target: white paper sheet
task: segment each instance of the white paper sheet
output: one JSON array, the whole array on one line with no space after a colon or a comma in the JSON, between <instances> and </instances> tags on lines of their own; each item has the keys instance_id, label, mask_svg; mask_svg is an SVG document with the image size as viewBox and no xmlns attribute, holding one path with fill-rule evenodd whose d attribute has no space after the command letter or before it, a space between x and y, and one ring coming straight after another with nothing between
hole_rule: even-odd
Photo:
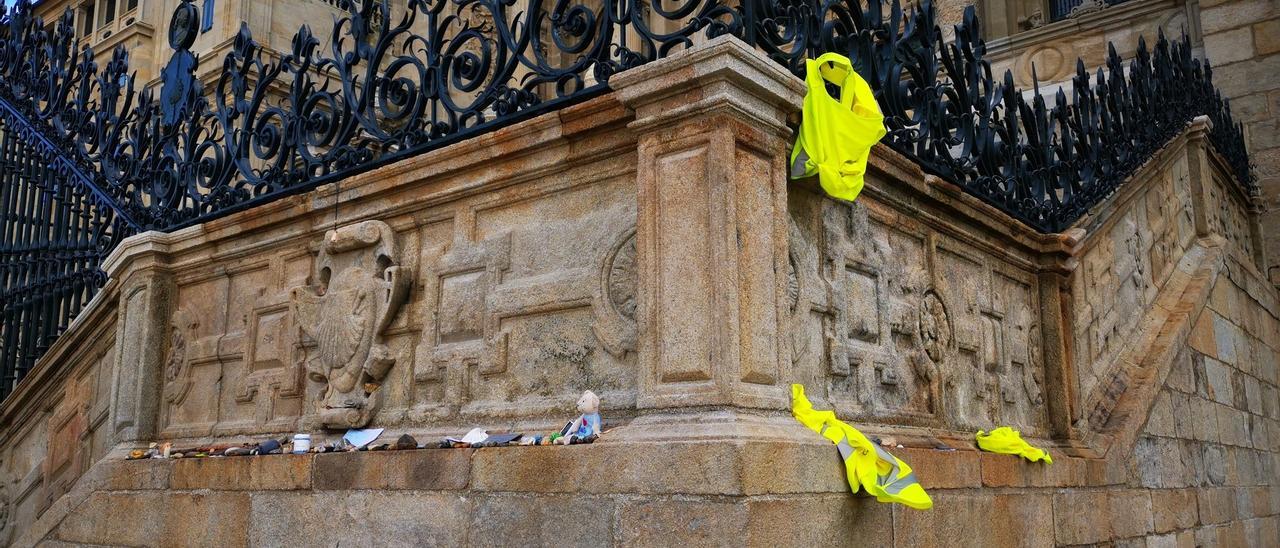
<instances>
[{"instance_id":1,"label":"white paper sheet","mask_svg":"<svg viewBox=\"0 0 1280 548\"><path fill-rule=\"evenodd\" d=\"M346 432L343 437L345 441L358 448L365 446L377 439L383 431L382 427L374 429L351 429Z\"/></svg>"}]
</instances>

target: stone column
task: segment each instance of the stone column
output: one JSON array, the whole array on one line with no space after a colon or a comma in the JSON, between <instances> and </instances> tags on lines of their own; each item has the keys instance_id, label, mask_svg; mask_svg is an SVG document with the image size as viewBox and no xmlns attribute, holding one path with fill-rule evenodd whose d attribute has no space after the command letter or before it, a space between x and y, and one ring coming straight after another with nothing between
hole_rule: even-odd
<instances>
[{"instance_id":1,"label":"stone column","mask_svg":"<svg viewBox=\"0 0 1280 548\"><path fill-rule=\"evenodd\" d=\"M1060 267L1038 273L1040 309L1040 319L1045 371L1044 396L1051 435L1058 440L1077 439L1077 434L1072 427L1076 406L1076 375L1072 362L1073 355L1071 329L1074 319L1071 307L1069 269Z\"/></svg>"},{"instance_id":2,"label":"stone column","mask_svg":"<svg viewBox=\"0 0 1280 548\"><path fill-rule=\"evenodd\" d=\"M636 114L630 126L638 136L638 209L637 234L640 389L637 406L646 409L719 406L785 410L789 404L789 360L784 359L782 327L787 266L787 164L792 132L785 126L788 115L799 112L804 91L803 82L760 53L733 37L721 37L673 56L614 76L610 82L620 100Z\"/></svg>"},{"instance_id":3,"label":"stone column","mask_svg":"<svg viewBox=\"0 0 1280 548\"><path fill-rule=\"evenodd\" d=\"M1188 174L1191 184L1193 219L1197 237L1205 237L1211 235L1212 231L1208 221L1208 210L1213 204L1207 204L1208 194L1207 185L1212 185L1212 168L1209 163L1210 159L1205 149L1208 131L1211 123L1207 116L1196 116L1187 132L1189 143L1199 142L1200 147L1189 147L1187 152Z\"/></svg>"},{"instance_id":4,"label":"stone column","mask_svg":"<svg viewBox=\"0 0 1280 548\"><path fill-rule=\"evenodd\" d=\"M109 417L111 444L153 441L156 437L162 386L163 363L168 341L168 326L176 291L173 273L169 267L165 234L148 232L125 239L104 262L103 269L112 279L119 281L120 291L116 329L116 348Z\"/></svg>"}]
</instances>

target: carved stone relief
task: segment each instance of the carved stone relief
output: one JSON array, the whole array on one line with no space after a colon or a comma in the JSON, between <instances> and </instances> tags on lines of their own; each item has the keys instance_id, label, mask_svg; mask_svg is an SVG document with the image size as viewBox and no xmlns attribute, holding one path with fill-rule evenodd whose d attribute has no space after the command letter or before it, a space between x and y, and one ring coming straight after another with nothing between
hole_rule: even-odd
<instances>
[{"instance_id":1,"label":"carved stone relief","mask_svg":"<svg viewBox=\"0 0 1280 548\"><path fill-rule=\"evenodd\" d=\"M472 421L469 417L522 416L559 412L589 388L620 407L636 397L637 272L634 200L629 176L583 184L582 180L566 180L522 191L519 200L488 195L420 220L418 235L421 292L408 323L421 325L404 416L412 422Z\"/></svg>"},{"instance_id":2,"label":"carved stone relief","mask_svg":"<svg viewBox=\"0 0 1280 548\"><path fill-rule=\"evenodd\" d=\"M834 400L854 405L861 413L926 419L937 415L938 366L928 355L921 316L929 284L925 266L924 241L917 236L897 231L869 218L866 208L830 205L826 212L824 266L831 288L830 312L825 323L827 356Z\"/></svg>"},{"instance_id":3,"label":"carved stone relief","mask_svg":"<svg viewBox=\"0 0 1280 548\"><path fill-rule=\"evenodd\" d=\"M305 396L307 363L300 330L290 316L290 306L288 298L270 294L265 289L244 317L243 359L246 366L235 387L234 398L237 404L251 404L258 402L255 421L269 429L288 429L300 411L301 401Z\"/></svg>"},{"instance_id":4,"label":"carved stone relief","mask_svg":"<svg viewBox=\"0 0 1280 548\"><path fill-rule=\"evenodd\" d=\"M1073 60L1080 56L1073 44L1064 42L1044 45L1029 49L1023 53L1017 58L1015 75L1018 79L1019 84L1030 87L1037 82L1053 82L1063 80L1070 77L1075 68Z\"/></svg>"},{"instance_id":5,"label":"carved stone relief","mask_svg":"<svg viewBox=\"0 0 1280 548\"><path fill-rule=\"evenodd\" d=\"M1231 191L1226 188L1227 183L1221 177L1215 176L1210 184L1205 185L1208 191L1206 207L1207 220L1211 231L1222 236L1233 246L1246 255L1252 255L1253 251L1251 233L1245 212L1230 195Z\"/></svg>"},{"instance_id":6,"label":"carved stone relief","mask_svg":"<svg viewBox=\"0 0 1280 548\"><path fill-rule=\"evenodd\" d=\"M1071 9L1066 18L1076 18L1091 13L1100 11L1106 8L1109 5L1103 0L1084 0L1079 4Z\"/></svg>"},{"instance_id":7,"label":"carved stone relief","mask_svg":"<svg viewBox=\"0 0 1280 548\"><path fill-rule=\"evenodd\" d=\"M421 402L437 408L439 414L452 414L467 396L471 371L483 377L497 374L506 370L507 352L507 335L499 330L496 318L491 312L488 297L500 282L503 272L509 270L511 239L508 233L482 243L457 242L429 270L428 290L431 294L431 314L418 349L414 374L415 383L436 386L435 397L426 397Z\"/></svg>"},{"instance_id":8,"label":"carved stone relief","mask_svg":"<svg viewBox=\"0 0 1280 548\"><path fill-rule=\"evenodd\" d=\"M879 205L869 201L851 207L824 200L821 234L808 236L793 220L789 261L788 303L792 308L792 359L804 363L811 332L822 331L827 395L839 412L924 425L944 425L964 428L987 427L994 421L1015 425L1032 434L1046 425L1035 278L997 258L908 222L890 223L879 216ZM817 249L822 258L815 262L805 258L810 249ZM819 328L804 319L808 316L820 317Z\"/></svg>"},{"instance_id":9,"label":"carved stone relief","mask_svg":"<svg viewBox=\"0 0 1280 548\"><path fill-rule=\"evenodd\" d=\"M808 236L793 218L789 224L789 248L787 266L787 303L790 314L791 356L793 369L804 370L804 364L825 359L818 355L823 346L822 321L834 313L829 304L833 290L830 284L818 273L822 268L819 262L816 238ZM811 215L806 211L805 216Z\"/></svg>"},{"instance_id":10,"label":"carved stone relief","mask_svg":"<svg viewBox=\"0 0 1280 548\"><path fill-rule=\"evenodd\" d=\"M920 331L926 354L934 362L941 362L945 349L949 347L953 335L953 331L945 305L935 290L929 290L921 301L920 318Z\"/></svg>"},{"instance_id":11,"label":"carved stone relief","mask_svg":"<svg viewBox=\"0 0 1280 548\"><path fill-rule=\"evenodd\" d=\"M199 326L199 321L190 313L183 309L179 309L172 315L169 333L169 347L167 351L164 368L164 387L165 401L171 405L180 405L184 402L187 395L192 386L191 375L191 359L188 348L189 341L193 342L194 332Z\"/></svg>"},{"instance_id":12,"label":"carved stone relief","mask_svg":"<svg viewBox=\"0 0 1280 548\"><path fill-rule=\"evenodd\" d=\"M614 244L608 248L601 262L599 288L593 304L595 318L592 328L596 336L607 351L616 356L621 356L626 352L636 350L637 325L636 320L638 272L637 267L635 231L633 227L619 236Z\"/></svg>"},{"instance_id":13,"label":"carved stone relief","mask_svg":"<svg viewBox=\"0 0 1280 548\"><path fill-rule=\"evenodd\" d=\"M402 263L394 232L381 221L366 221L326 232L315 265L314 284L292 289L290 308L299 327L316 345L307 351L306 364L309 379L323 385L323 393L313 409L318 423L328 429L358 428L367 424L379 407L381 395L378 388L395 363L395 358L384 343L383 334L406 299L412 277Z\"/></svg>"}]
</instances>

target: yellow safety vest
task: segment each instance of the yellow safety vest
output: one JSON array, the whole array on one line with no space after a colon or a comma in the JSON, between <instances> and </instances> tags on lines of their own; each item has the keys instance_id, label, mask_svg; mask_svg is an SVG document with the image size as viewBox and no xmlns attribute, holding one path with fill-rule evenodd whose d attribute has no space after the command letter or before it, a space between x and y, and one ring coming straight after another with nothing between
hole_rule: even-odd
<instances>
[{"instance_id":1,"label":"yellow safety vest","mask_svg":"<svg viewBox=\"0 0 1280 548\"><path fill-rule=\"evenodd\" d=\"M975 437L979 448L990 452L1022 456L1028 460L1034 462L1042 460L1047 464L1052 464L1052 458L1047 452L1039 448L1032 446L1022 439L1020 432L1009 427L1005 426L996 428L988 434L979 430Z\"/></svg>"},{"instance_id":2,"label":"yellow safety vest","mask_svg":"<svg viewBox=\"0 0 1280 548\"><path fill-rule=\"evenodd\" d=\"M881 111L867 82L854 71L849 58L835 53L826 53L814 60L806 60L806 82L808 90L803 103L803 117L791 158L791 179L817 175L821 186L827 194L838 199L854 201L862 189L870 148L886 134ZM828 81L840 87L840 97L837 101L829 95L825 85Z\"/></svg>"},{"instance_id":3,"label":"yellow safety vest","mask_svg":"<svg viewBox=\"0 0 1280 548\"><path fill-rule=\"evenodd\" d=\"M880 502L900 503L912 508L924 510L932 507L932 499L919 484L911 468L904 462L873 443L855 428L837 419L832 411L815 411L805 396L803 385L792 384L793 414L797 420L835 444L845 465L848 482L853 493L857 493L860 486Z\"/></svg>"}]
</instances>

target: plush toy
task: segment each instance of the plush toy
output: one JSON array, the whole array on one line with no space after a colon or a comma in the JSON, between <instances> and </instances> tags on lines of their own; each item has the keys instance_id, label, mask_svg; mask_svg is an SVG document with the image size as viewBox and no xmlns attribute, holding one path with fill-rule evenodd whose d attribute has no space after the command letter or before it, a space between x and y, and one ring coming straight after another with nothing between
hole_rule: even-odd
<instances>
[{"instance_id":1,"label":"plush toy","mask_svg":"<svg viewBox=\"0 0 1280 548\"><path fill-rule=\"evenodd\" d=\"M562 432L562 436L556 439L555 443L565 445L593 440L600 434L601 420L599 413L600 400L594 393L588 390L583 393L577 403L577 409L583 414L567 425Z\"/></svg>"}]
</instances>

